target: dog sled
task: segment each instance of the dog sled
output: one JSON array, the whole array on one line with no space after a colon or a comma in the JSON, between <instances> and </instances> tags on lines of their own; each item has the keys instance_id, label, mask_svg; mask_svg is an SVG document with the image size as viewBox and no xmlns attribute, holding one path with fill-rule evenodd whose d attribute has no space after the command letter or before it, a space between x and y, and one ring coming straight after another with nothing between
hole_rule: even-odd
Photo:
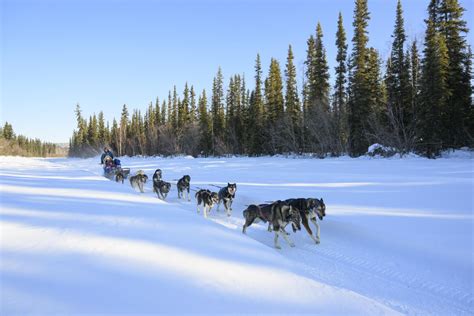
<instances>
[{"instance_id":1,"label":"dog sled","mask_svg":"<svg viewBox=\"0 0 474 316\"><path fill-rule=\"evenodd\" d=\"M119 159L115 158L116 159L112 159L110 156L106 156L104 160L104 165L103 169L105 177L111 180L116 180L117 182L119 177L121 181L122 180L128 178L128 177L130 173L130 168L123 168Z\"/></svg>"}]
</instances>

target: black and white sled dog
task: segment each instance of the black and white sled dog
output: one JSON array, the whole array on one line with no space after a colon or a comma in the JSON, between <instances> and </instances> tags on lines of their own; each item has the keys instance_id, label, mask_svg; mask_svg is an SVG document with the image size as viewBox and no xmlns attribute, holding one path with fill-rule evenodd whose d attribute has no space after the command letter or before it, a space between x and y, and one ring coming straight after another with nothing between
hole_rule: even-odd
<instances>
[{"instance_id":1,"label":"black and white sled dog","mask_svg":"<svg viewBox=\"0 0 474 316\"><path fill-rule=\"evenodd\" d=\"M189 175L185 175L180 179L179 179L177 183L178 197L180 200L181 198L185 199L185 193L187 193L187 200L190 201L190 194L189 196L190 190L190 181L191 179Z\"/></svg>"},{"instance_id":2,"label":"black and white sled dog","mask_svg":"<svg viewBox=\"0 0 474 316\"><path fill-rule=\"evenodd\" d=\"M115 181L117 182L121 182L123 185L125 177L122 171L120 170L118 170L115 175Z\"/></svg>"},{"instance_id":3,"label":"black and white sled dog","mask_svg":"<svg viewBox=\"0 0 474 316\"><path fill-rule=\"evenodd\" d=\"M296 229L300 230L300 222L301 220L299 211L287 203L279 200L271 204L253 205L255 204L249 205L247 209L242 212L245 219L245 223L242 230L245 235L247 228L253 223L260 220L269 223L269 232L271 225L275 234L274 243L275 248L282 249L278 243L278 238L280 234L292 248L296 245L288 237L284 229L290 222Z\"/></svg>"},{"instance_id":4,"label":"black and white sled dog","mask_svg":"<svg viewBox=\"0 0 474 316\"><path fill-rule=\"evenodd\" d=\"M199 207L202 203L204 217L207 218L208 212L211 212L210 211L214 205L216 205L219 201L218 193L214 192L209 191L211 190L205 189L200 189L200 190L196 192L195 197L197 201L197 211L199 214Z\"/></svg>"},{"instance_id":5,"label":"black and white sled dog","mask_svg":"<svg viewBox=\"0 0 474 316\"><path fill-rule=\"evenodd\" d=\"M155 192L159 198L163 200L166 199L167 196L170 191L171 187L171 185L170 183L160 179L160 180L155 181L154 179L153 184L153 192Z\"/></svg>"},{"instance_id":6,"label":"black and white sled dog","mask_svg":"<svg viewBox=\"0 0 474 316\"><path fill-rule=\"evenodd\" d=\"M162 180L162 170L160 169L156 169L154 173L152 178L154 183L159 181Z\"/></svg>"},{"instance_id":7,"label":"black and white sled dog","mask_svg":"<svg viewBox=\"0 0 474 316\"><path fill-rule=\"evenodd\" d=\"M237 189L237 187L236 183L231 184L229 182L227 186L220 189L218 195L219 201L217 210L218 212L220 207L221 201L224 205L224 207L227 213L227 216L231 216L233 199L235 198L235 194Z\"/></svg>"},{"instance_id":8,"label":"black and white sled dog","mask_svg":"<svg viewBox=\"0 0 474 316\"><path fill-rule=\"evenodd\" d=\"M130 181L131 185L134 189L138 188L142 194L143 192L144 194L144 185L148 179L148 176L141 170L137 171L137 172L135 176L130 177Z\"/></svg>"},{"instance_id":9,"label":"black and white sled dog","mask_svg":"<svg viewBox=\"0 0 474 316\"><path fill-rule=\"evenodd\" d=\"M317 221L316 217L318 217L321 222L326 214L325 212L326 208L323 199L307 198L297 198L295 199L288 199L284 201L299 211L302 222L303 225L310 236L316 244L320 244L320 227ZM316 228L316 238L313 234L311 229L309 225L309 220L313 223Z\"/></svg>"}]
</instances>

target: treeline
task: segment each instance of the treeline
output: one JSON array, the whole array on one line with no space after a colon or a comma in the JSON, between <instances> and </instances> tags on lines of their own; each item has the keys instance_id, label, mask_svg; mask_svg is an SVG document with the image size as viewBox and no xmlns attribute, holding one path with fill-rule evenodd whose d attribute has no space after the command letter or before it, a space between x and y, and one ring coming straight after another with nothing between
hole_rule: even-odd
<instances>
[{"instance_id":1,"label":"treeline","mask_svg":"<svg viewBox=\"0 0 474 316\"><path fill-rule=\"evenodd\" d=\"M61 154L61 152L57 145L52 143L44 142L38 139L34 139L28 138L22 135L15 135L12 125L6 122L3 127L0 127L0 155L13 155L31 157L46 157L57 156ZM67 154L64 151L63 154Z\"/></svg>"},{"instance_id":2,"label":"treeline","mask_svg":"<svg viewBox=\"0 0 474 316\"><path fill-rule=\"evenodd\" d=\"M315 33L308 38L303 87L298 91L296 70L291 44L289 48L283 74L280 62L272 58L265 79L258 54L255 63L254 88L248 90L245 77L238 74L231 76L225 90L223 75L220 68L214 78L210 98L204 90L197 95L193 86L186 85L180 95L175 86L166 99L151 102L145 112L135 110L130 114L126 104L122 108L121 117L110 125L104 121L103 112L84 119L78 104L76 109L77 127L70 141L70 156L87 156L97 154L104 145L110 146L118 155L170 155L174 154L207 155L241 154L246 155L270 155L284 153L311 153L320 156L348 154L358 156L365 154L370 144L379 143L400 153L416 152L429 157L436 157L444 149L473 145L474 127L474 108L472 102L472 52L466 40L468 31L463 15L464 10L456 0L431 0L427 8L426 31L422 48L416 40L409 43L405 32L402 4L398 1L396 9L391 51L387 60L383 60L376 49L368 46L369 37L367 29L370 18L367 0L356 0L353 19L352 51L349 52L342 14L338 18L335 44L337 49L334 86L330 87L330 78L322 27L318 22Z\"/></svg>"}]
</instances>

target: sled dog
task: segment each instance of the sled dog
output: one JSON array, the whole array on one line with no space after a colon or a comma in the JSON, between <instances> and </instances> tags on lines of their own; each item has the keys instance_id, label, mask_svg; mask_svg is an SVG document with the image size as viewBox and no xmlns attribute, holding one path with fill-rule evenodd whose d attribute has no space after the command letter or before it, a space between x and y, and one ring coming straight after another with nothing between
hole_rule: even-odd
<instances>
[{"instance_id":1,"label":"sled dog","mask_svg":"<svg viewBox=\"0 0 474 316\"><path fill-rule=\"evenodd\" d=\"M197 211L199 214L199 207L202 203L204 217L207 218L208 213L209 213L213 206L217 204L219 201L218 193L205 189L200 189L200 190L196 192L195 197L197 201Z\"/></svg>"},{"instance_id":2,"label":"sled dog","mask_svg":"<svg viewBox=\"0 0 474 316\"><path fill-rule=\"evenodd\" d=\"M221 202L223 203L227 214L227 216L231 216L233 199L235 198L235 194L237 189L237 187L236 183L231 184L230 182L227 186L220 189L218 195L219 200L217 212L219 210Z\"/></svg>"},{"instance_id":3,"label":"sled dog","mask_svg":"<svg viewBox=\"0 0 474 316\"><path fill-rule=\"evenodd\" d=\"M286 202L294 208L298 210L300 214L303 226L304 226L307 232L316 244L320 244L320 227L317 221L316 217L318 217L321 222L325 215L326 208L323 199L307 198L297 198L295 199L287 199ZM311 229L309 225L310 220L316 228L316 238L313 234Z\"/></svg>"},{"instance_id":4,"label":"sled dog","mask_svg":"<svg viewBox=\"0 0 474 316\"><path fill-rule=\"evenodd\" d=\"M141 170L139 170L136 174L135 176L130 177L130 181L131 185L134 189L138 188L142 194L143 192L144 194L144 185L148 179L148 176Z\"/></svg>"},{"instance_id":5,"label":"sled dog","mask_svg":"<svg viewBox=\"0 0 474 316\"><path fill-rule=\"evenodd\" d=\"M119 169L116 173L115 177L115 181L117 182L121 182L123 185L125 177L122 171L120 170Z\"/></svg>"},{"instance_id":6,"label":"sled dog","mask_svg":"<svg viewBox=\"0 0 474 316\"><path fill-rule=\"evenodd\" d=\"M247 227L248 227L256 220L261 220L265 222L269 222L269 231L271 225L275 234L274 239L274 248L281 249L277 239L281 235L291 247L296 246L289 238L284 230L285 226L291 222L299 231L301 222L299 211L291 206L287 203L279 200L271 204L253 205L255 204L249 205L247 209L242 212L245 219L245 223L242 230L245 235Z\"/></svg>"},{"instance_id":7,"label":"sled dog","mask_svg":"<svg viewBox=\"0 0 474 316\"><path fill-rule=\"evenodd\" d=\"M187 200L190 201L190 194L189 196L190 188L190 181L191 179L189 175L185 175L180 179L179 179L177 183L178 197L180 200L181 198L185 199L185 193L187 193Z\"/></svg>"},{"instance_id":8,"label":"sled dog","mask_svg":"<svg viewBox=\"0 0 474 316\"><path fill-rule=\"evenodd\" d=\"M153 178L153 183L157 182L161 180L162 180L162 173L161 169L156 169L153 175L152 180Z\"/></svg>"},{"instance_id":9,"label":"sled dog","mask_svg":"<svg viewBox=\"0 0 474 316\"><path fill-rule=\"evenodd\" d=\"M171 184L168 182L161 180L153 181L153 182L153 192L155 192L159 198L163 200L166 199L167 196L171 188Z\"/></svg>"}]
</instances>

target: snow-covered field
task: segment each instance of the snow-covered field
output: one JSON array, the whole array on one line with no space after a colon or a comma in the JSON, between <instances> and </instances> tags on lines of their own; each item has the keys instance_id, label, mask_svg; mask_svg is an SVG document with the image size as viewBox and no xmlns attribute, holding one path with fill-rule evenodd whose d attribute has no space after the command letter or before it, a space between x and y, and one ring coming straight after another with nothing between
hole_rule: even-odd
<instances>
[{"instance_id":1,"label":"snow-covered field","mask_svg":"<svg viewBox=\"0 0 474 316\"><path fill-rule=\"evenodd\" d=\"M192 187L218 188L210 186L236 182L238 187L232 217L213 211L207 220L197 213L194 199L190 202L178 201L175 185L165 203L157 199L148 183L144 194L135 192L128 183L118 184L102 177L98 159L32 159L0 156L1 211L0 216L0 315L35 313L39 314L198 313L221 313L394 314L472 315L474 311L474 271L473 224L474 160L468 156L431 160L419 158L395 159L371 159L211 158L207 159L167 158L123 158L121 163L135 171L142 169L150 176L156 168L162 168L165 181L176 179L185 174L191 175ZM293 197L324 197L327 216L321 224L321 244L316 245L303 230L290 235L297 247L291 249L284 240L280 240L281 250L273 248L273 233L268 233L264 224L255 224L247 229L247 235L241 234L244 205Z\"/></svg>"}]
</instances>

